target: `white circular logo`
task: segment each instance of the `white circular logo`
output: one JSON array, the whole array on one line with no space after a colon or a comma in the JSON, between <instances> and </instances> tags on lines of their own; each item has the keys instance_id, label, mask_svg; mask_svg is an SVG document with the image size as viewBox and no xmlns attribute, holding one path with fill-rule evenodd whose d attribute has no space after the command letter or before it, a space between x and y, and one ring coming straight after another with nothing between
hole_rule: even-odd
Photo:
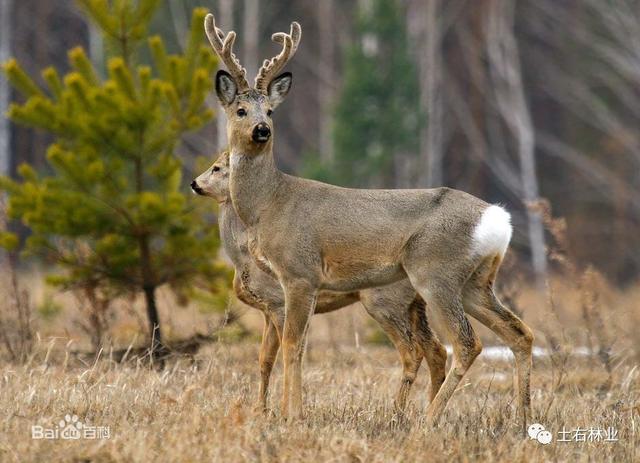
<instances>
[{"instance_id":1,"label":"white circular logo","mask_svg":"<svg viewBox=\"0 0 640 463\"><path fill-rule=\"evenodd\" d=\"M540 443L544 445L549 444L552 440L552 436L551 432L547 431L544 426L538 423L534 423L529 426L527 431L529 436L531 440L536 440Z\"/></svg>"},{"instance_id":2,"label":"white circular logo","mask_svg":"<svg viewBox=\"0 0 640 463\"><path fill-rule=\"evenodd\" d=\"M537 435L537 438L538 442L544 445L545 445L549 444L552 440L552 435L549 431L543 430L544 431L540 431Z\"/></svg>"},{"instance_id":3,"label":"white circular logo","mask_svg":"<svg viewBox=\"0 0 640 463\"><path fill-rule=\"evenodd\" d=\"M542 425L538 423L532 423L528 428L528 434L531 440L532 439L536 439L538 434L546 428Z\"/></svg>"}]
</instances>

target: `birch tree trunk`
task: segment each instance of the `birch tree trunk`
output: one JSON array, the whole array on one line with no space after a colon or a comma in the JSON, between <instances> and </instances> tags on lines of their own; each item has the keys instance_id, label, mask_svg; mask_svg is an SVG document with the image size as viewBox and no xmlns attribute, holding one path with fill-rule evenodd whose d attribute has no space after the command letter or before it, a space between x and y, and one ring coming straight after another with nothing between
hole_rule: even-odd
<instances>
[{"instance_id":1,"label":"birch tree trunk","mask_svg":"<svg viewBox=\"0 0 640 463\"><path fill-rule=\"evenodd\" d=\"M0 0L0 63L6 62L11 57L11 17L13 0ZM3 114L0 118L0 175L9 175L11 166L10 127L8 119ZM10 100L10 88L7 80L4 76L0 76L0 112L3 113L7 110Z\"/></svg>"},{"instance_id":2,"label":"birch tree trunk","mask_svg":"<svg viewBox=\"0 0 640 463\"><path fill-rule=\"evenodd\" d=\"M514 4L509 0L492 0L487 19L487 44L491 75L493 80L497 105L503 119L516 141L517 147L524 205L532 204L539 200L539 187L536 173L535 158L535 133L528 106L525 98L519 54L513 29L514 21ZM533 268L539 286L543 286L547 271L547 266L544 231L541 215L527 206L528 234Z\"/></svg>"}]
</instances>

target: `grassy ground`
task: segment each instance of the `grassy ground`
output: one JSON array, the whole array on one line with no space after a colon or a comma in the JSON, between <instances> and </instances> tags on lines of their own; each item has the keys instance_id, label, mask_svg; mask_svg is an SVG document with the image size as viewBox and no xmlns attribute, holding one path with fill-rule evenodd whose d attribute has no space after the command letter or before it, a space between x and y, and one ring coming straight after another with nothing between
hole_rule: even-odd
<instances>
[{"instance_id":1,"label":"grassy ground","mask_svg":"<svg viewBox=\"0 0 640 463\"><path fill-rule=\"evenodd\" d=\"M514 415L511 362L499 358L479 357L455 393L438 428L428 428L423 422L429 385L424 364L414 385L407 413L401 416L393 410L393 401L401 376L396 352L388 345L377 344L381 334L358 306L313 318L304 371L306 418L288 423L279 416L277 405L281 389L281 371L278 363L273 375L270 414L254 412L258 381L258 338L262 318L256 310L237 308L245 332L253 333L241 340L231 335L201 350L194 359L173 358L161 372L144 361L129 360L122 365L110 360L108 352L84 362L73 352L91 350L86 330L79 328L83 313L75 300L55 294L60 311L35 310L31 317L39 339L27 360L7 362L3 341L19 332L18 306L10 296L0 300L0 425L0 462L71 461L157 462L228 461L444 461L593 461L640 462L640 348L636 331L640 323L640 285L623 291L586 274L569 279L553 279L546 294L518 284L504 287L503 299L524 317L536 334L536 345L551 354L534 359L532 383L533 419L552 433L553 441L547 445L523 437ZM164 291L160 295L160 314L169 337L184 338L218 324L220 315L200 313L196 307L177 308ZM110 336L117 348L144 339L145 324L141 302L123 300L110 327ZM32 427L54 428L68 414L88 426L109 428L109 439L32 439ZM575 441L577 429L615 429L617 441L607 442L584 435L584 442ZM33 277L26 284L33 306L42 307L44 291ZM500 343L492 333L473 322L486 347ZM12 294L9 287L0 287L0 294Z\"/></svg>"},{"instance_id":2,"label":"grassy ground","mask_svg":"<svg viewBox=\"0 0 640 463\"><path fill-rule=\"evenodd\" d=\"M202 351L193 362L185 359L170 361L165 371L156 371L140 363L114 364L105 357L90 365L82 366L76 360L39 353L27 365L3 367L0 379L0 462L49 461L482 461L639 461L640 386L638 369L625 359L617 358L610 386L607 373L592 359L570 357L560 366L553 366L549 358L535 360L533 383L533 417L555 435L549 446L522 437L515 423L510 364L502 361L478 359L454 396L439 427L433 430L422 425L428 382L424 366L415 385L407 415L399 416L393 412L392 401L400 374L394 350L378 346L330 348L312 345L306 360L305 381L306 419L288 424L277 415L277 400L281 385L280 369L275 370L271 403L275 411L266 416L252 410L257 393L257 346L253 343L216 344ZM77 415L82 422L110 428L110 439L34 440L31 436L32 424L51 428L67 414ZM566 429L597 427L617 429L617 442L556 442L564 425Z\"/></svg>"}]
</instances>

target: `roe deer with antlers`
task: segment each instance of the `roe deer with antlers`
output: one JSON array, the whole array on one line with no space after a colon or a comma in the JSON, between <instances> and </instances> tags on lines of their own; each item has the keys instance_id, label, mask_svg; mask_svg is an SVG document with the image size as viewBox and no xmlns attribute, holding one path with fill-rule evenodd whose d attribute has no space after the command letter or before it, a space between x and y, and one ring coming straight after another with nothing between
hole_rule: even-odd
<instances>
[{"instance_id":1,"label":"roe deer with antlers","mask_svg":"<svg viewBox=\"0 0 640 463\"><path fill-rule=\"evenodd\" d=\"M445 330L453 348L453 362L444 382L426 412L427 422L435 425L461 379L483 348L466 315L471 315L491 329L508 344L514 354L517 373L518 412L524 429L530 413L530 379L533 333L517 316L500 302L494 293L494 282L511 237L510 215L501 207L489 204L467 193L447 188L415 190L377 190L344 188L288 175L279 170L274 163L272 110L280 104L292 85L291 73L279 74L298 48L301 35L300 26L294 22L289 33L273 34L273 40L282 45L282 52L264 63L252 87L248 84L245 73L232 51L235 33L225 34L215 26L214 18L210 13L205 20L205 29L211 44L229 70L219 70L216 76L216 93L226 113L230 155L230 191L233 207L249 230L251 251L255 259L276 275L285 293L285 318L282 343L284 369L283 412L285 416L302 416L301 364L307 327L320 290L353 291L392 283L407 278Z\"/></svg>"},{"instance_id":2,"label":"roe deer with antlers","mask_svg":"<svg viewBox=\"0 0 640 463\"><path fill-rule=\"evenodd\" d=\"M278 280L260 269L249 252L246 228L233 208L229 191L229 152L223 152L209 169L191 183L194 193L215 198L219 204L218 221L222 244L235 269L234 290L240 300L263 312L265 321L259 359L261 379L258 406L266 411L269 380L282 337L285 317L284 294ZM431 379L431 400L435 396L445 377L446 351L428 325L424 301L418 296L408 280L404 279L386 286L353 292L319 291L314 314L327 313L360 301L369 315L378 322L398 350L403 368L402 380L396 396L396 405L400 411L405 408L407 398L423 357L427 361Z\"/></svg>"}]
</instances>

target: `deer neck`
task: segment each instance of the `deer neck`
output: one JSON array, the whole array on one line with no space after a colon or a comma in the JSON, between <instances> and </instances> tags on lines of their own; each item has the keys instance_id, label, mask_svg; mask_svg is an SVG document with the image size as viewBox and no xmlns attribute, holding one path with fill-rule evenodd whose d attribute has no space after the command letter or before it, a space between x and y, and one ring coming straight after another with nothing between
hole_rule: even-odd
<instances>
[{"instance_id":1,"label":"deer neck","mask_svg":"<svg viewBox=\"0 0 640 463\"><path fill-rule=\"evenodd\" d=\"M272 151L270 150L258 155L244 153L232 149L230 157L230 193L234 208L245 226L252 227L258 223L261 215L273 202L278 189L284 180L284 174L276 167Z\"/></svg>"},{"instance_id":2,"label":"deer neck","mask_svg":"<svg viewBox=\"0 0 640 463\"><path fill-rule=\"evenodd\" d=\"M218 224L223 248L225 252L236 268L240 268L245 265L250 261L251 257L248 251L246 228L234 209L230 197L228 200L220 203L219 208Z\"/></svg>"}]
</instances>

